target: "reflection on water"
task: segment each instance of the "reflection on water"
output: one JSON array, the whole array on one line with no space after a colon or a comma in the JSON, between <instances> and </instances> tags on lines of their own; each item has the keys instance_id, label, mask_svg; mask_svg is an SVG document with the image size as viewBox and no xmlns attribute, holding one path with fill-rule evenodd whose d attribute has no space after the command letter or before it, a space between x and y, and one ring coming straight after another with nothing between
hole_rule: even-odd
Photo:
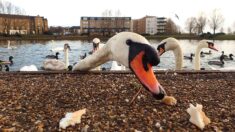
<instances>
[{"instance_id":1,"label":"reflection on water","mask_svg":"<svg viewBox=\"0 0 235 132\"><path fill-rule=\"evenodd\" d=\"M92 49L92 44L87 41L82 41L78 40L76 41L58 40L53 41L55 42L49 41L38 42L20 41L11 41L11 45L18 47L12 50L7 48L7 42L1 42L0 47L0 60L8 60L8 56L14 56L14 65L10 67L10 71L18 71L21 67L34 64L39 68L41 67L46 55L55 54L54 52L50 51L52 48L61 47L66 43L70 43L69 44L72 50L69 53L69 60L70 64L80 61L80 55L87 53ZM214 60L221 55L221 51L224 51L226 55L231 53L235 55L235 40L226 40L222 41L215 41L215 46L220 52L212 51L212 55L205 55L205 57L201 58L201 67L208 69L211 69L208 65L208 60ZM175 69L175 60L173 52L165 52L161 57L161 63L155 69ZM179 40L181 44L181 47L185 55L190 55L190 53L194 53L196 47L198 43L198 40ZM193 69L193 63L189 60L184 60L184 69ZM235 60L231 61L226 61L224 67L235 67ZM156 40L150 40L150 43L156 48L160 41ZM109 69L111 68L111 63L109 62L101 66ZM63 60L64 52L60 51L59 59ZM210 50L208 49L204 49L201 51L207 52ZM219 68L218 66L214 66L212 67Z\"/></svg>"}]
</instances>

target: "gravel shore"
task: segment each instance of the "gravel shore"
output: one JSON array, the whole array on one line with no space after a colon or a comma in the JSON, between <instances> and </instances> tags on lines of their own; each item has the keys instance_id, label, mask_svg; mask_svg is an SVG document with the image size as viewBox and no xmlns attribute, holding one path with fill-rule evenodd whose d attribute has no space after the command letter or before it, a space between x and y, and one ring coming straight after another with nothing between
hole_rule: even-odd
<instances>
[{"instance_id":1,"label":"gravel shore","mask_svg":"<svg viewBox=\"0 0 235 132\"><path fill-rule=\"evenodd\" d=\"M138 81L133 73L125 72L88 72L84 73L64 72L57 72L19 73L21 72L0 73L0 131L47 131L116 131L151 131L155 132L160 131L202 131L189 121L189 115L186 111L190 103L194 104L198 103L203 105L203 110L207 116L211 119L211 123L204 128L203 131L235 131L235 72L208 72L157 72L156 75L159 81L169 95L174 96L177 100L177 105L173 106L169 106L165 105L159 101L155 100L147 90L143 89L132 105L130 101L134 95L142 86ZM67 129L59 129L59 121L64 117L67 112L73 112L84 108L88 111L82 118L81 123L74 126L67 127Z\"/></svg>"}]
</instances>

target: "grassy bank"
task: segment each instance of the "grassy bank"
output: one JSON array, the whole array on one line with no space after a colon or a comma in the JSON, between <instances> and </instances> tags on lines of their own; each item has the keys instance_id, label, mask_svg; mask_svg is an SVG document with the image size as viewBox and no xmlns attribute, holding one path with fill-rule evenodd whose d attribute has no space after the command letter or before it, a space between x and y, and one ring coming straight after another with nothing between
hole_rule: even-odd
<instances>
[{"instance_id":1,"label":"grassy bank","mask_svg":"<svg viewBox=\"0 0 235 132\"><path fill-rule=\"evenodd\" d=\"M89 36L71 35L23 35L21 36L0 36L0 40L2 41L9 40L43 40L47 41L48 40L91 40L95 37L98 37L103 40L106 40L110 38L109 36ZM209 36L205 36L201 37L196 35L182 34L177 34L175 35L160 35L148 36L150 35L144 36L148 39L154 39L161 40L169 37L173 37L177 39L194 39L198 40L202 39L219 40L235 40L235 35L225 35Z\"/></svg>"}]
</instances>

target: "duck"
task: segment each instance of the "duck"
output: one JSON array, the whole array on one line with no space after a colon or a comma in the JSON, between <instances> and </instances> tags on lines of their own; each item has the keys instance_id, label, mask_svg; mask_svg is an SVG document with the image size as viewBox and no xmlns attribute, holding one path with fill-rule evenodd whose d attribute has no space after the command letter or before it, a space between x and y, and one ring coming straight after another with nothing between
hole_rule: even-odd
<instances>
[{"instance_id":1,"label":"duck","mask_svg":"<svg viewBox=\"0 0 235 132\"><path fill-rule=\"evenodd\" d=\"M3 64L8 65L9 63L10 66L14 64L13 59L14 57L13 56L9 56L9 61L0 60L0 65Z\"/></svg>"},{"instance_id":2,"label":"duck","mask_svg":"<svg viewBox=\"0 0 235 132\"><path fill-rule=\"evenodd\" d=\"M209 65L213 65L222 66L220 67L224 66L225 62L224 64L224 58L222 56L219 61L209 61L208 63Z\"/></svg>"},{"instance_id":3,"label":"duck","mask_svg":"<svg viewBox=\"0 0 235 132\"><path fill-rule=\"evenodd\" d=\"M10 71L10 70L8 65L5 65L4 67L5 69L3 70L8 71L6 72ZM2 71L3 69L1 64L0 67L0 71Z\"/></svg>"},{"instance_id":4,"label":"duck","mask_svg":"<svg viewBox=\"0 0 235 132\"><path fill-rule=\"evenodd\" d=\"M46 58L49 59L59 59L58 56L60 53L58 52L57 51L55 55L47 55Z\"/></svg>"},{"instance_id":5,"label":"duck","mask_svg":"<svg viewBox=\"0 0 235 132\"><path fill-rule=\"evenodd\" d=\"M200 57L205 57L204 52L202 50L200 53Z\"/></svg>"},{"instance_id":6,"label":"duck","mask_svg":"<svg viewBox=\"0 0 235 132\"><path fill-rule=\"evenodd\" d=\"M191 52L190 56L184 56L184 60L185 59L192 61L193 60L193 56L196 56L192 53Z\"/></svg>"},{"instance_id":7,"label":"duck","mask_svg":"<svg viewBox=\"0 0 235 132\"><path fill-rule=\"evenodd\" d=\"M9 70L9 66L7 65L5 65L4 68L6 72L7 72L11 71ZM2 71L2 65L0 65L0 71Z\"/></svg>"},{"instance_id":8,"label":"duck","mask_svg":"<svg viewBox=\"0 0 235 132\"><path fill-rule=\"evenodd\" d=\"M157 48L158 54L160 56L164 53L168 51L173 51L175 58L175 69L178 70L182 70L183 64L183 55L182 48L180 46L180 42L176 39L172 37L168 37L170 38L167 38L161 41Z\"/></svg>"},{"instance_id":9,"label":"duck","mask_svg":"<svg viewBox=\"0 0 235 132\"><path fill-rule=\"evenodd\" d=\"M68 69L68 70L72 70L71 65L69 65L68 50L71 50L69 44L67 43L65 44L64 45L64 52L65 52L64 54L65 62L55 59L46 59L43 63L43 69L46 70L56 70L56 71Z\"/></svg>"},{"instance_id":10,"label":"duck","mask_svg":"<svg viewBox=\"0 0 235 132\"><path fill-rule=\"evenodd\" d=\"M8 44L7 49L11 49L12 50L18 48L15 46L11 46L11 43L9 39L7 42Z\"/></svg>"},{"instance_id":11,"label":"duck","mask_svg":"<svg viewBox=\"0 0 235 132\"><path fill-rule=\"evenodd\" d=\"M207 55L211 55L212 53L210 49L208 52L203 52L203 54Z\"/></svg>"},{"instance_id":12,"label":"duck","mask_svg":"<svg viewBox=\"0 0 235 132\"><path fill-rule=\"evenodd\" d=\"M179 45L179 41L178 43L177 40L171 39L171 41L169 40L171 42L163 41L163 43L159 45L157 49L158 51L159 56L166 52L166 51L173 50L176 60L177 62L178 60L178 67L177 65L176 69L181 69L182 67L183 61L182 61L183 59L182 54L182 50L176 45ZM200 64L200 55L201 49L205 48L209 48L213 50L218 51L214 46L214 43L211 42L206 40L200 40L195 52L194 66L194 70L199 70L201 69ZM191 54L191 58L193 56L192 52Z\"/></svg>"},{"instance_id":13,"label":"duck","mask_svg":"<svg viewBox=\"0 0 235 132\"><path fill-rule=\"evenodd\" d=\"M109 39L104 46L95 52L84 59L80 61L73 67L73 71L88 71L106 62L111 61L116 61L121 64L130 69L136 76L140 82L143 86L145 88L151 93L155 99L160 100L164 103L170 105L175 105L177 101L173 96L167 96L165 91L163 87L161 86L154 73L152 66L155 66L159 64L160 60L156 51L150 44L146 38L136 33L130 32L120 32Z\"/></svg>"},{"instance_id":14,"label":"duck","mask_svg":"<svg viewBox=\"0 0 235 132\"><path fill-rule=\"evenodd\" d=\"M226 61L230 61L233 60L233 56L235 56L233 54L229 54L229 56L228 57L224 56L224 60Z\"/></svg>"},{"instance_id":15,"label":"duck","mask_svg":"<svg viewBox=\"0 0 235 132\"><path fill-rule=\"evenodd\" d=\"M52 40L52 45L53 49L52 47L50 51L56 52L61 51L65 50L64 49L64 47L53 47L54 44L55 46L54 40Z\"/></svg>"},{"instance_id":16,"label":"duck","mask_svg":"<svg viewBox=\"0 0 235 132\"><path fill-rule=\"evenodd\" d=\"M34 65L31 65L27 66L23 66L21 69L20 67L20 71L38 71L38 68Z\"/></svg>"}]
</instances>

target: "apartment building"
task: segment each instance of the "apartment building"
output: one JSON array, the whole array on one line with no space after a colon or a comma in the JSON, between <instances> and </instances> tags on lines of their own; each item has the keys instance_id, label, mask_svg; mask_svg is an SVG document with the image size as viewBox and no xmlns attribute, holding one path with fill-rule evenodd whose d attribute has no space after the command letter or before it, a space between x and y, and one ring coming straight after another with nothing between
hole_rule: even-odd
<instances>
[{"instance_id":1,"label":"apartment building","mask_svg":"<svg viewBox=\"0 0 235 132\"><path fill-rule=\"evenodd\" d=\"M150 16L145 16L145 17L138 19L133 20L133 32L135 32L141 34L146 34L153 35L157 33L164 33L165 31L166 22L166 18L162 17Z\"/></svg>"},{"instance_id":2,"label":"apartment building","mask_svg":"<svg viewBox=\"0 0 235 132\"><path fill-rule=\"evenodd\" d=\"M113 35L118 32L127 31L131 31L132 24L131 23L131 17L81 17L80 22L80 30L81 34L94 35L99 35L108 36Z\"/></svg>"},{"instance_id":3,"label":"apartment building","mask_svg":"<svg viewBox=\"0 0 235 132\"><path fill-rule=\"evenodd\" d=\"M38 15L39 16L32 16L18 15L4 14L0 14L0 34L11 34L9 35L16 34L43 34L43 33L48 31L48 23L47 19Z\"/></svg>"},{"instance_id":4,"label":"apartment building","mask_svg":"<svg viewBox=\"0 0 235 132\"><path fill-rule=\"evenodd\" d=\"M167 18L163 17L157 17L157 33L165 33L166 31Z\"/></svg>"},{"instance_id":5,"label":"apartment building","mask_svg":"<svg viewBox=\"0 0 235 132\"><path fill-rule=\"evenodd\" d=\"M157 33L157 17L155 16L146 16L144 17L139 19L133 20L133 32L135 32L141 34L148 34L153 35Z\"/></svg>"}]
</instances>

